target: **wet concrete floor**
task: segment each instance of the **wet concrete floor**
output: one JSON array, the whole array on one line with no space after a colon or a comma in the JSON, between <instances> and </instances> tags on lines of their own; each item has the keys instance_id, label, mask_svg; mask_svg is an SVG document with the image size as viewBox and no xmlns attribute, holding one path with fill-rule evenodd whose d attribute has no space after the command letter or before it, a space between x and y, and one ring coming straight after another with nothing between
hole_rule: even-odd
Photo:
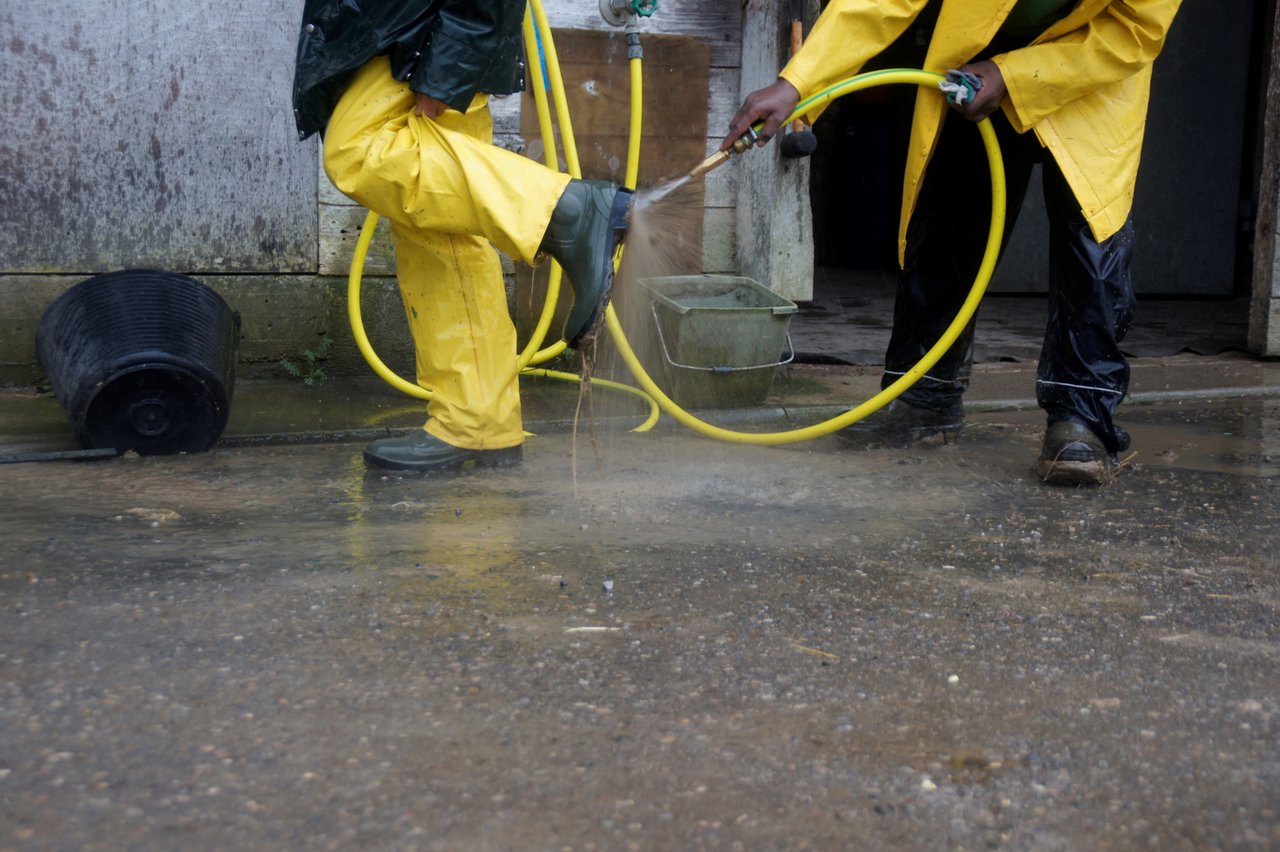
<instances>
[{"instance_id":1,"label":"wet concrete floor","mask_svg":"<svg viewBox=\"0 0 1280 852\"><path fill-rule=\"evenodd\" d=\"M521 468L428 479L366 473L356 443L229 447L194 456L0 466L4 511L0 567L0 848L754 849L769 848L1259 849L1280 847L1280 580L1280 399L1238 399L1128 406L1124 419L1141 451L1113 486L1098 490L1044 488L1028 473L1042 428L1038 412L976 412L960 443L907 450L846 451L832 438L772 450L714 442L680 429L644 435L605 431L592 448L570 434L531 437Z\"/></svg>"}]
</instances>

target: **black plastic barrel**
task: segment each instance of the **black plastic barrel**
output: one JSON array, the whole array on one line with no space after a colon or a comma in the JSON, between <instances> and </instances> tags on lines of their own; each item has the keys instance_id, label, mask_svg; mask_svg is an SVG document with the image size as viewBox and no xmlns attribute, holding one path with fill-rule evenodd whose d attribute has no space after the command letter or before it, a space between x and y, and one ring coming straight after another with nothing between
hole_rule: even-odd
<instances>
[{"instance_id":1,"label":"black plastic barrel","mask_svg":"<svg viewBox=\"0 0 1280 852\"><path fill-rule=\"evenodd\" d=\"M163 271L129 270L97 275L70 288L49 306L39 324L36 341L37 355L84 448L111 448L143 454L173 454L205 451L219 439L227 423L234 386L239 340L239 319L216 292L191 277Z\"/></svg>"}]
</instances>

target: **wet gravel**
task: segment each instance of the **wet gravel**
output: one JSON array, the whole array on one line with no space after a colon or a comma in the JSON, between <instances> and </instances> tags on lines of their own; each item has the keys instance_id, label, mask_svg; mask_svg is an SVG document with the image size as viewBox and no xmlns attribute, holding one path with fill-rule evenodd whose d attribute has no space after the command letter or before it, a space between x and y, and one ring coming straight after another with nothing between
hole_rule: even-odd
<instances>
[{"instance_id":1,"label":"wet gravel","mask_svg":"<svg viewBox=\"0 0 1280 852\"><path fill-rule=\"evenodd\" d=\"M601 435L597 458L580 442L575 486L570 435L531 438L522 468L432 479L366 474L356 444L236 448L192 456L0 467L4 530L0 556L0 848L274 847L435 849L912 848L1274 848L1280 845L1277 551L1280 547L1280 408L1267 400L1127 409L1138 453L1116 484L1103 490L1047 489L1027 472L1040 436L1034 414L978 415L957 445L850 453L831 439L769 450L711 442L687 433Z\"/></svg>"}]
</instances>

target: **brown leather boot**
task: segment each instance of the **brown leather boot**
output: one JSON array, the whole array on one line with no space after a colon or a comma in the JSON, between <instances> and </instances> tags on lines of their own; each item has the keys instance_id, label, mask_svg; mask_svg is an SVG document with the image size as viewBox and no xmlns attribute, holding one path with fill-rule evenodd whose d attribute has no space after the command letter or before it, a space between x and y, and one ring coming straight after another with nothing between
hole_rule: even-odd
<instances>
[{"instance_id":1,"label":"brown leather boot","mask_svg":"<svg viewBox=\"0 0 1280 852\"><path fill-rule=\"evenodd\" d=\"M1100 439L1084 424L1075 420L1062 420L1048 425L1040 454L1033 468L1035 475L1048 485L1099 486L1109 483L1116 477L1117 459L1108 452Z\"/></svg>"}]
</instances>

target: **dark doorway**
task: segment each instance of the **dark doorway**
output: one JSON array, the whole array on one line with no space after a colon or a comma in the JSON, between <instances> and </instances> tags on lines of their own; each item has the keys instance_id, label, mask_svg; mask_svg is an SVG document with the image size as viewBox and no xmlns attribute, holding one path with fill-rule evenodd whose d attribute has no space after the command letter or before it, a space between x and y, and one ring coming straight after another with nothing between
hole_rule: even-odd
<instances>
[{"instance_id":1,"label":"dark doorway","mask_svg":"<svg viewBox=\"0 0 1280 852\"><path fill-rule=\"evenodd\" d=\"M1249 0L1249 14L1223 14L1210 4L1184 3L1155 69L1142 164L1135 197L1134 219L1138 240L1133 277L1141 302L1138 321L1149 323L1144 336L1161 341L1132 354L1170 353L1187 349L1208 353L1246 346L1251 271L1251 211L1256 203L1258 155L1267 27L1276 0ZM867 300L891 304L903 167L914 92L905 87L884 87L849 96L833 104L813 128L820 141L813 163L811 191L815 238L815 306L844 311L860 304L863 316L890 311ZM984 324L1005 315L1027 319L1013 335L1028 337L1019 353L1033 353L1040 337L1043 312L1036 309L1048 284L1045 251L1047 225L1036 175L984 307L978 336L980 351ZM920 67L940 2L936 1L894 45L875 60L874 67ZM1026 297L1026 305L991 306L1016 294ZM1207 299L1215 305L1209 315L1203 307Z\"/></svg>"},{"instance_id":2,"label":"dark doorway","mask_svg":"<svg viewBox=\"0 0 1280 852\"><path fill-rule=\"evenodd\" d=\"M1134 208L1139 244L1134 281L1139 294L1231 297L1248 288L1249 269L1237 270L1238 243L1248 239L1249 214L1256 178L1254 166L1263 28L1257 25L1272 0L1251 0L1252 14L1223 14L1209 4L1184 3L1155 69L1145 143ZM812 166L817 264L861 269L893 263L904 150L914 92L902 87L885 87L846 97L832 106L814 128L821 141ZM1048 231L1035 178L991 291L1044 292L1043 246ZM936 12L927 11L897 43L875 60L874 67L919 67ZM1231 57L1252 57L1249 62L1231 61Z\"/></svg>"}]
</instances>

